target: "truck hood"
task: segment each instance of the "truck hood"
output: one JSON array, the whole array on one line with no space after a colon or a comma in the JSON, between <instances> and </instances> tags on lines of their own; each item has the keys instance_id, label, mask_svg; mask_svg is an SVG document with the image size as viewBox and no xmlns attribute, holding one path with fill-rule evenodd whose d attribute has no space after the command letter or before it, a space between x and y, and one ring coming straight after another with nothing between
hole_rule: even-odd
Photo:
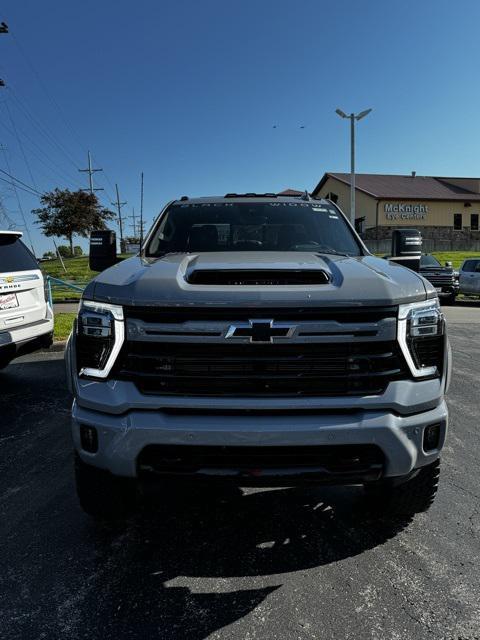
<instances>
[{"instance_id":1,"label":"truck hood","mask_svg":"<svg viewBox=\"0 0 480 640\"><path fill-rule=\"evenodd\" d=\"M83 298L130 306L267 306L274 305L278 307L297 305L320 306L364 306L391 305L425 300L436 295L433 286L423 278L409 269L373 256L347 257L327 254L296 252L217 252L194 254L172 254L159 258L143 258L136 256L125 260L99 274L86 288ZM283 285L270 284L254 285L193 284L188 281L193 271L231 271L238 272L243 270L260 272L274 270L320 272L327 274L328 282L319 284Z\"/></svg>"}]
</instances>

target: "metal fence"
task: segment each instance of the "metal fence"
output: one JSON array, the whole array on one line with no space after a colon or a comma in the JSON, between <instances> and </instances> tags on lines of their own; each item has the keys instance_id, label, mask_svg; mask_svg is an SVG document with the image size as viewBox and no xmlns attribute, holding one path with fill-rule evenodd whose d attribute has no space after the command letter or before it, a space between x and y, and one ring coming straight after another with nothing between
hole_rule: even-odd
<instances>
[{"instance_id":1,"label":"metal fence","mask_svg":"<svg viewBox=\"0 0 480 640\"><path fill-rule=\"evenodd\" d=\"M71 301L78 300L81 296L87 283L88 282L72 282L66 281L47 275L46 280L49 303L53 306L53 302L62 300Z\"/></svg>"},{"instance_id":2,"label":"metal fence","mask_svg":"<svg viewBox=\"0 0 480 640\"><path fill-rule=\"evenodd\" d=\"M467 251L478 252L480 257L480 241L473 241L466 243L460 241L424 238L423 239L422 251L425 253L463 251ZM391 255L392 241L388 237L387 239L378 240L366 239L364 241L369 250L373 253L383 255Z\"/></svg>"}]
</instances>

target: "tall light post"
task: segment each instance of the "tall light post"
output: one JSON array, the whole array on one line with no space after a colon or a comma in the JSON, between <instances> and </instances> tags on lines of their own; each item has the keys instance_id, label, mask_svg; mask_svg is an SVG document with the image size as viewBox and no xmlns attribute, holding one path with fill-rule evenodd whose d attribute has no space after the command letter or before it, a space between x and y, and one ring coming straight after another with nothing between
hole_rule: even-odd
<instances>
[{"instance_id":1,"label":"tall light post","mask_svg":"<svg viewBox=\"0 0 480 640\"><path fill-rule=\"evenodd\" d=\"M350 115L345 114L341 109L337 108L336 113L341 117L350 120L351 138L351 175L350 198L350 219L353 226L355 227L355 121L358 121L367 116L372 110L371 108L363 111L358 114L351 113Z\"/></svg>"}]
</instances>

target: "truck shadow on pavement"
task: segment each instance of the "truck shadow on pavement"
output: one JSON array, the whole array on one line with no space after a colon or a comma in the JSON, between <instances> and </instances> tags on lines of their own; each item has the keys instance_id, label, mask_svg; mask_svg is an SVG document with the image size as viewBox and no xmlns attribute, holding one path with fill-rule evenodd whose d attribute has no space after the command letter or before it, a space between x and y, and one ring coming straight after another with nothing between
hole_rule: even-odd
<instances>
[{"instance_id":1,"label":"truck shadow on pavement","mask_svg":"<svg viewBox=\"0 0 480 640\"><path fill-rule=\"evenodd\" d=\"M360 490L341 488L294 488L251 492L217 501L208 496L172 497L166 503L154 499L136 516L123 526L93 526L96 552L101 557L118 556L114 563L109 562L112 574L89 594L85 604L85 617L102 603L95 626L101 637L187 638L199 640L247 615L288 580L288 574L322 566L354 556L384 543L405 527L406 522L384 524L370 521L362 509Z\"/></svg>"},{"instance_id":2,"label":"truck shadow on pavement","mask_svg":"<svg viewBox=\"0 0 480 640\"><path fill-rule=\"evenodd\" d=\"M73 462L70 428L70 399L65 386L62 360L13 364L0 377L2 381L1 411L2 477L0 533L3 545L0 561L0 587L6 638L113 638L183 640L201 640L255 611L251 624L258 638L262 636L265 624L282 616L283 584L295 589L295 596L301 603L303 589L321 600L322 573L310 571L352 557L385 543L403 529L407 522L383 523L369 520L363 508L362 492L359 488L319 487L242 491L234 489L219 496L213 492L167 492L149 497L131 519L115 524L96 524L78 507L73 480ZM244 630L229 629L219 633L228 637L245 637Z\"/></svg>"}]
</instances>

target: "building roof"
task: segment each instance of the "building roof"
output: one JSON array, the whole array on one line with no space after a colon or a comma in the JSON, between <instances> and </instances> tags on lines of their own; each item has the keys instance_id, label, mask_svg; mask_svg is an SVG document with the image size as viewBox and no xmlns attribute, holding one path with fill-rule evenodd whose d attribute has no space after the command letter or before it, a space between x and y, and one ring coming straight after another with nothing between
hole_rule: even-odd
<instances>
[{"instance_id":1,"label":"building roof","mask_svg":"<svg viewBox=\"0 0 480 640\"><path fill-rule=\"evenodd\" d=\"M356 189L379 199L407 199L430 200L470 200L480 201L480 193L453 184L450 180L458 182L462 178L457 178L409 175L363 174L355 174ZM329 177L350 185L350 174L344 173L325 173L321 180L315 188L312 195L316 196ZM480 186L480 178L471 178L462 180L469 181L478 180Z\"/></svg>"},{"instance_id":2,"label":"building roof","mask_svg":"<svg viewBox=\"0 0 480 640\"><path fill-rule=\"evenodd\" d=\"M304 192L289 188L286 189L278 193L277 195L284 196L301 196L306 192Z\"/></svg>"}]
</instances>

